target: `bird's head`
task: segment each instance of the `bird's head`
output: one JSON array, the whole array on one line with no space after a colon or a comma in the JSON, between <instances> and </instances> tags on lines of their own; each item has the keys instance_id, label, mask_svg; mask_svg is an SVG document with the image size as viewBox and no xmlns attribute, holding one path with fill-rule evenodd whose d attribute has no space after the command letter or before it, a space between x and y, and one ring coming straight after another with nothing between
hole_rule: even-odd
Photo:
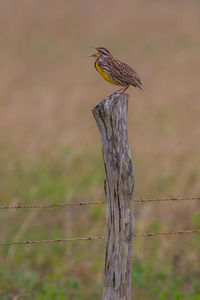
<instances>
[{"instance_id":1,"label":"bird's head","mask_svg":"<svg viewBox=\"0 0 200 300\"><path fill-rule=\"evenodd\" d=\"M94 54L89 57L94 57L96 60L100 58L105 58L110 57L112 56L110 52L110 51L103 47L93 47L93 46L91 47L97 50L97 53Z\"/></svg>"}]
</instances>

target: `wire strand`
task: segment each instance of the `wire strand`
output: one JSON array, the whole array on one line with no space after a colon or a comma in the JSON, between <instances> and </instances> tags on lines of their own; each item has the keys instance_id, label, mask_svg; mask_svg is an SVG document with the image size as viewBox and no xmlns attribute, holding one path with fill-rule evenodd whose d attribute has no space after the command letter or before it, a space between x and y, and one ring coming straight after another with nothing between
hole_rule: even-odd
<instances>
[{"instance_id":1,"label":"wire strand","mask_svg":"<svg viewBox=\"0 0 200 300\"><path fill-rule=\"evenodd\" d=\"M0 206L0 209L25 209L44 208L52 208L59 207L78 206L97 205L107 203L104 201L97 201L95 202L82 202L62 203L56 204L48 203L44 204L24 205L20 204L8 206ZM167 198L155 198L143 199L143 198L135 200L135 204L141 204L153 202L164 202L173 201L171 202L185 201L200 200L200 197L171 197Z\"/></svg>"},{"instance_id":2,"label":"wire strand","mask_svg":"<svg viewBox=\"0 0 200 300\"><path fill-rule=\"evenodd\" d=\"M103 204L106 202L104 201L101 201L97 202L82 202L64 203L55 204L49 203L43 204L27 205L23 205L19 204L10 206L0 206L0 209L24 209L41 208L51 208L60 207L77 206L83 206L99 204Z\"/></svg>"},{"instance_id":3,"label":"wire strand","mask_svg":"<svg viewBox=\"0 0 200 300\"><path fill-rule=\"evenodd\" d=\"M0 246L19 245L37 244L52 243L64 242L77 241L92 240L105 239L105 236L95 236L93 237L86 237L66 238L61 238L51 239L41 240L31 241L31 240L15 242L0 242ZM196 229L198 230L185 230L169 232L158 232L142 233L134 234L134 237L148 237L157 236L176 235L180 235L192 233L200 233L200 229Z\"/></svg>"}]
</instances>

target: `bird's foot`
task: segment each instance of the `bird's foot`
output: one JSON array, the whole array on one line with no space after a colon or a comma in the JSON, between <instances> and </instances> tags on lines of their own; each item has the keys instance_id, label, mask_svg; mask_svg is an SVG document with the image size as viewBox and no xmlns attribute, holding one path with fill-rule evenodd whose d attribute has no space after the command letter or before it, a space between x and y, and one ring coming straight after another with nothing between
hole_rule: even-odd
<instances>
[{"instance_id":1,"label":"bird's foot","mask_svg":"<svg viewBox=\"0 0 200 300\"><path fill-rule=\"evenodd\" d=\"M118 93L121 94L122 94L127 90L129 86L125 86L127 87L124 87L118 90L113 92L113 93L108 96L109 97L110 97Z\"/></svg>"}]
</instances>

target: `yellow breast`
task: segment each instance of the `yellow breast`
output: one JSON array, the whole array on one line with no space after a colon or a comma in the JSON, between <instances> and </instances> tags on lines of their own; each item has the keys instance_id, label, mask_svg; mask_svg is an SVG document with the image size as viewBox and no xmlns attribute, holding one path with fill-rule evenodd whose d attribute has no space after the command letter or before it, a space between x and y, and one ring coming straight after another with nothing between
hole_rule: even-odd
<instances>
[{"instance_id":1,"label":"yellow breast","mask_svg":"<svg viewBox=\"0 0 200 300\"><path fill-rule=\"evenodd\" d=\"M107 72L104 70L99 66L98 66L97 62L95 65L97 70L102 77L107 81L113 84L117 85L119 84L115 84L110 78Z\"/></svg>"}]
</instances>

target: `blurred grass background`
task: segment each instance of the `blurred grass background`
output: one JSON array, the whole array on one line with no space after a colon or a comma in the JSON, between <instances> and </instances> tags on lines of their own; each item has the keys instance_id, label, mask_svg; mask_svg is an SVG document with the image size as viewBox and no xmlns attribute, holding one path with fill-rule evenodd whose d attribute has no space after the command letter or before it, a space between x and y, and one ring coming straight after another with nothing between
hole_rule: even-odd
<instances>
[{"instance_id":1,"label":"blurred grass background","mask_svg":"<svg viewBox=\"0 0 200 300\"><path fill-rule=\"evenodd\" d=\"M93 53L89 45L105 46L117 57L133 66L140 73L145 87L151 94L150 99L138 89L129 88L129 138L134 159L136 176L135 197L188 196L199 195L200 163L199 151L200 147L200 92L199 88L200 68L200 1L175 0L163 1L149 0L101 1L81 0L69 1L21 0L17 1L3 0L0 4L0 147L0 205L19 203L26 204L72 201L98 201L104 199L103 183L104 175L99 134L91 113L92 107L116 88L103 81L94 69L93 62L88 56ZM84 300L101 299L103 280L105 241L76 242L64 244L0 247L0 300L11 300L16 295L21 295L19 299L49 300L53 299ZM134 245L133 282L133 299L142 300L150 299L200 300L200 235L186 235L178 237L135 239ZM105 233L105 206L45 210L0 211L0 240L5 241L98 235ZM200 227L199 203L190 202L156 205L139 205L135 207L136 231L141 232L188 229Z\"/></svg>"}]
</instances>

